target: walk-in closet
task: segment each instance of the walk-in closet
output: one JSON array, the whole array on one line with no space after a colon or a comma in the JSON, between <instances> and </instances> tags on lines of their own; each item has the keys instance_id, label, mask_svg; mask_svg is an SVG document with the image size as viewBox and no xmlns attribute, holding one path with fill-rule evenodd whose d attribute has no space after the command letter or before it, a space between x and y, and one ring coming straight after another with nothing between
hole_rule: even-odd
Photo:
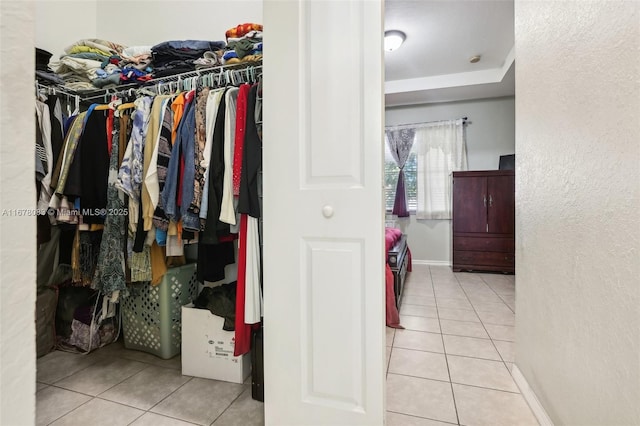
<instances>
[{"instance_id":1,"label":"walk-in closet","mask_svg":"<svg viewBox=\"0 0 640 426\"><path fill-rule=\"evenodd\" d=\"M150 45L117 42L93 37L69 40L60 56L36 46L36 95L37 275L37 424L94 424L95 412L110 413L100 420L113 424L155 424L159 422L188 422L198 424L264 424L264 401L262 343L262 182L263 24L242 22L206 39L162 40Z\"/></svg>"},{"instance_id":2,"label":"walk-in closet","mask_svg":"<svg viewBox=\"0 0 640 426\"><path fill-rule=\"evenodd\" d=\"M381 2L285 2L277 1L111 2L99 1L35 3L35 99L35 167L37 215L38 250L36 254L38 289L35 377L35 424L227 424L380 423L384 418L384 321L382 223L380 182L382 112ZM343 44L345 39L355 45L348 49L326 48ZM359 207L372 214L357 215Z\"/></svg>"}]
</instances>

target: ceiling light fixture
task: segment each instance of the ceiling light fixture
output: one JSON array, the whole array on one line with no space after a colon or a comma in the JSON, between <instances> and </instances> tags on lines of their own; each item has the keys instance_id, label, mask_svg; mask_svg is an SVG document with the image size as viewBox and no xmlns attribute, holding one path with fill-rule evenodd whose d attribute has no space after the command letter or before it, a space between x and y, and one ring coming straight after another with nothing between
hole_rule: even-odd
<instances>
[{"instance_id":1,"label":"ceiling light fixture","mask_svg":"<svg viewBox=\"0 0 640 426\"><path fill-rule=\"evenodd\" d=\"M476 63L480 61L481 57L480 55L474 55L476 56L472 56L469 60L470 63Z\"/></svg>"},{"instance_id":2,"label":"ceiling light fixture","mask_svg":"<svg viewBox=\"0 0 640 426\"><path fill-rule=\"evenodd\" d=\"M391 30L384 33L384 49L389 52L393 51L399 48L405 40L407 36L403 32L396 30Z\"/></svg>"}]
</instances>

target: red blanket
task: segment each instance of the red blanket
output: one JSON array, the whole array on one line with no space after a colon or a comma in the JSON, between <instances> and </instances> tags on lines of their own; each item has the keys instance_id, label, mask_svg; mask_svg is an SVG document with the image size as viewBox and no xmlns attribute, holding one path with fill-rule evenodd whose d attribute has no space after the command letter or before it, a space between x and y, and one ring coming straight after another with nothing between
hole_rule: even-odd
<instances>
[{"instance_id":1,"label":"red blanket","mask_svg":"<svg viewBox=\"0 0 640 426\"><path fill-rule=\"evenodd\" d=\"M394 288L394 279L393 274L389 265L386 261L389 251L402 236L402 230L395 228L385 228L385 270L386 292L386 325L395 328L405 328L400 325L399 313L396 304ZM408 270L411 270L411 258L409 257L409 266ZM408 257L411 254L408 251Z\"/></svg>"},{"instance_id":2,"label":"red blanket","mask_svg":"<svg viewBox=\"0 0 640 426\"><path fill-rule=\"evenodd\" d=\"M396 228L387 228L389 227L385 228L385 232L386 254L388 254L389 249L394 246L396 242L400 239L402 235L402 231L400 229Z\"/></svg>"}]
</instances>

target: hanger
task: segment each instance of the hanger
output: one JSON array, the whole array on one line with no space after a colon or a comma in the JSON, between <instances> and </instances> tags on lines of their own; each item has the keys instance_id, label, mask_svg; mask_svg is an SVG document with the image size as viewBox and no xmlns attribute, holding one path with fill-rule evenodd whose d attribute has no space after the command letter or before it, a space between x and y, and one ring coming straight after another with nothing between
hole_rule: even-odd
<instances>
[{"instance_id":1,"label":"hanger","mask_svg":"<svg viewBox=\"0 0 640 426\"><path fill-rule=\"evenodd\" d=\"M138 88L137 92L140 96L141 95L155 96L155 93L149 89L144 87L139 89Z\"/></svg>"},{"instance_id":2,"label":"hanger","mask_svg":"<svg viewBox=\"0 0 640 426\"><path fill-rule=\"evenodd\" d=\"M36 97L39 101L43 102L46 101L47 97L47 89L40 87L38 83L36 82L35 86L36 90Z\"/></svg>"},{"instance_id":3,"label":"hanger","mask_svg":"<svg viewBox=\"0 0 640 426\"><path fill-rule=\"evenodd\" d=\"M114 96L114 99L110 102L108 104L100 105L94 108L94 111L105 111L109 109L113 111L115 111L116 107L121 104L122 104L122 99L119 99Z\"/></svg>"},{"instance_id":4,"label":"hanger","mask_svg":"<svg viewBox=\"0 0 640 426\"><path fill-rule=\"evenodd\" d=\"M67 117L71 117L72 115L71 104L71 100L69 95L67 94L65 94L66 100L66 107Z\"/></svg>"},{"instance_id":5,"label":"hanger","mask_svg":"<svg viewBox=\"0 0 640 426\"><path fill-rule=\"evenodd\" d=\"M122 99L113 96L112 100L108 105L110 109L115 110L116 110L118 106L122 104Z\"/></svg>"},{"instance_id":6,"label":"hanger","mask_svg":"<svg viewBox=\"0 0 640 426\"><path fill-rule=\"evenodd\" d=\"M134 102L129 102L131 103L123 103L117 106L117 110L120 111L127 109L134 108L136 106Z\"/></svg>"},{"instance_id":7,"label":"hanger","mask_svg":"<svg viewBox=\"0 0 640 426\"><path fill-rule=\"evenodd\" d=\"M71 115L75 115L79 114L80 110L80 99L79 95L75 95L75 108Z\"/></svg>"}]
</instances>

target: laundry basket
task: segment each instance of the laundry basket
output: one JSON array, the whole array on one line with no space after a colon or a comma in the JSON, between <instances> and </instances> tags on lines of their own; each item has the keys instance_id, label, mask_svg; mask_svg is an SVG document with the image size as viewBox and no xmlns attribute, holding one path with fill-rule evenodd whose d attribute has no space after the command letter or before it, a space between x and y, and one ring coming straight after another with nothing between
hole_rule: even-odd
<instances>
[{"instance_id":1,"label":"laundry basket","mask_svg":"<svg viewBox=\"0 0 640 426\"><path fill-rule=\"evenodd\" d=\"M132 286L130 295L122 300L122 321L125 347L150 353L164 359L169 359L180 353L181 345L181 307L190 303L197 296L198 286L195 272L196 264L188 264L183 266L169 269L158 286L153 286L147 283Z\"/></svg>"}]
</instances>

